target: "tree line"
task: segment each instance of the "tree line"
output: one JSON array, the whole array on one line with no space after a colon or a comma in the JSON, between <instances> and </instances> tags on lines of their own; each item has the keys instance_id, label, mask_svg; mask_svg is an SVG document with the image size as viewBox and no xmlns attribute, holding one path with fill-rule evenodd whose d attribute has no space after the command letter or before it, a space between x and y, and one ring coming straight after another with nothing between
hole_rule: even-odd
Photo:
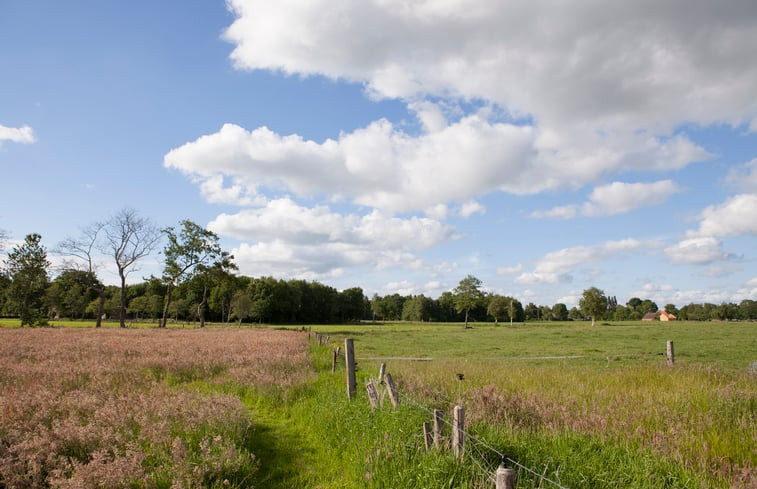
<instances>
[{"instance_id":1,"label":"tree line","mask_svg":"<svg viewBox=\"0 0 757 489\"><path fill-rule=\"evenodd\" d=\"M423 295L375 294L369 300L358 286L340 291L315 281L277 279L273 277L249 277L237 274L233 256L221 249L217 235L189 220L180 221L179 226L161 229L132 209L124 209L105 221L93 223L83 228L79 236L66 238L53 251L65 258L63 268L51 279L51 264L39 233L28 234L22 244L12 247L0 268L0 315L20 318L22 325L44 325L51 318L93 319L98 328L104 318L118 319L121 328L129 321L155 321L164 328L169 321L198 322L202 327L207 322L252 322L286 324L354 322L361 320L459 322L500 322L591 320L638 320L658 310L658 305L650 299L632 298L623 305L594 286L584 291L578 306L569 309L563 302L551 305L522 304L517 298L484 292L481 280L468 274L456 287L434 299ZM689 304L678 309L673 303L665 305L664 310L683 320L757 320L757 301L745 300L738 304ZM151 276L136 284L126 285L127 276L137 270L141 260L157 251L162 242L160 253L163 269L161 276ZM118 273L120 285L107 287L100 281L96 264L103 258L110 259ZM8 237L0 231L0 250Z\"/></svg>"}]
</instances>

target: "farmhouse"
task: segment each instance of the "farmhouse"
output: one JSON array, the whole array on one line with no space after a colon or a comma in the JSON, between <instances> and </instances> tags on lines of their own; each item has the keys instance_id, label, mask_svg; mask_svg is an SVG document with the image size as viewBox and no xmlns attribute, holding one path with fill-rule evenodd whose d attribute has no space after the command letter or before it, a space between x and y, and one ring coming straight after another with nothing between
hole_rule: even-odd
<instances>
[{"instance_id":1,"label":"farmhouse","mask_svg":"<svg viewBox=\"0 0 757 489\"><path fill-rule=\"evenodd\" d=\"M649 321L658 320L666 322L669 321L673 321L677 319L675 315L662 310L655 312L651 312L644 315L642 319L644 321Z\"/></svg>"}]
</instances>

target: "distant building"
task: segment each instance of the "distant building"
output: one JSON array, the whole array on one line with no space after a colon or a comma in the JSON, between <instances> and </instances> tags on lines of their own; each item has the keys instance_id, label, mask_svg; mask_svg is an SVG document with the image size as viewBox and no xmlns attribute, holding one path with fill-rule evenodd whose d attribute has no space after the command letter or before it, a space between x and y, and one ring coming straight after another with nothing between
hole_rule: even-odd
<instances>
[{"instance_id":1,"label":"distant building","mask_svg":"<svg viewBox=\"0 0 757 489\"><path fill-rule=\"evenodd\" d=\"M658 320L666 322L669 321L673 321L677 319L675 315L662 310L655 312L651 312L644 315L642 319L644 321L649 321Z\"/></svg>"}]
</instances>

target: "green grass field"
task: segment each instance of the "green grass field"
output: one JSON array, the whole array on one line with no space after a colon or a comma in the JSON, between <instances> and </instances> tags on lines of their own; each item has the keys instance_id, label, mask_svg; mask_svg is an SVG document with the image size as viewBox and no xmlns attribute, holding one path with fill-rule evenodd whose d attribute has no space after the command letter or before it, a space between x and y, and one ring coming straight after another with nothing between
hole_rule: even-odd
<instances>
[{"instance_id":1,"label":"green grass field","mask_svg":"<svg viewBox=\"0 0 757 489\"><path fill-rule=\"evenodd\" d=\"M160 376L139 377L175 390L235 397L247 408L254 428L239 447L254 454L258 464L251 483L256 488L490 488L490 478L499 461L495 452L469 442L464 459L458 462L448 451L424 450L420 424L431 418L426 409L443 409L449 421L454 404L465 406L467 429L478 438L540 475L519 468L517 488L554 487L540 479L542 475L567 488L757 488L757 371L757 323L597 323L577 323L477 324L466 330L459 324L377 324L312 326L312 332L330 336L329 346L317 346L311 338L309 362L292 363L281 359L266 360L263 378L254 363L237 372L235 363L248 363L238 345L234 359L223 357L224 348L215 335L231 328L251 345L271 327L210 325L205 332L196 331L196 325L172 325L172 332L148 331L155 323L132 324L130 330L112 331L117 325L109 322L103 326L123 340L137 334L153 352L145 355L148 367L161 356L159 344L172 356L161 362ZM386 403L375 412L370 409L363 384L377 374L382 361L393 376L404 401L397 410ZM352 402L346 399L343 359L331 374L331 352L348 337L354 339L358 366L358 394ZM675 341L676 365L667 367L664 353L667 339ZM193 351L173 350L171 344L191 338ZM87 323L54 321L54 327L92 326ZM120 345L126 356L137 354L141 347ZM190 353L204 350L203 338L219 345L206 345L211 355ZM0 319L0 327L15 327L19 323ZM194 328L185 335L174 328ZM18 348L8 350L32 358ZM228 480L243 480L232 473Z\"/></svg>"}]
</instances>

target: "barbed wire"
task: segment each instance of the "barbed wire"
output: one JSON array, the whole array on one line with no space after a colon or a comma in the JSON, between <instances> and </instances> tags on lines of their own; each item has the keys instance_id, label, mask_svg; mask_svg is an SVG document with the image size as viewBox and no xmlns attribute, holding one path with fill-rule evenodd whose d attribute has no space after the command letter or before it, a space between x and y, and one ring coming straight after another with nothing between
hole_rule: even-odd
<instances>
[{"instance_id":1,"label":"barbed wire","mask_svg":"<svg viewBox=\"0 0 757 489\"><path fill-rule=\"evenodd\" d=\"M457 428L467 439L497 455L503 463L507 462L535 476L541 480L550 483L556 487L562 489L568 489L568 488L553 480L537 472L513 459L471 433L463 429ZM434 411L418 402L411 397L398 391L398 396L404 401L428 413L433 417ZM450 427L455 426L444 418L441 418L442 423Z\"/></svg>"}]
</instances>

